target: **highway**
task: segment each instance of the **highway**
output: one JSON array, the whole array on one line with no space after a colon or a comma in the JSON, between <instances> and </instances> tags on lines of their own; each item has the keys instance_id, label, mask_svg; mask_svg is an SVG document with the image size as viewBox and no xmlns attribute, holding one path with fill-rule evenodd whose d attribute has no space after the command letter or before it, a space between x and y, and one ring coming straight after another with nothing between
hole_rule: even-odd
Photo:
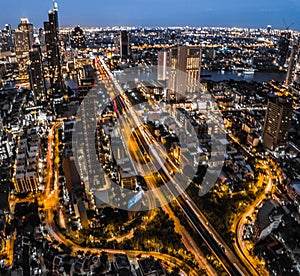
<instances>
[{"instance_id":1,"label":"highway","mask_svg":"<svg viewBox=\"0 0 300 276\"><path fill-rule=\"evenodd\" d=\"M215 275L216 273L212 266L208 262L196 243L188 232L181 226L180 222L175 215L172 210L167 204L170 200L167 198L173 194L169 191L167 195L159 190L157 188L157 180L153 176L153 172L160 171L159 175L163 178L173 178L169 173L169 170L166 166L176 169L174 164L166 160L166 152L158 147L153 145L155 141L147 128L144 128L142 123L134 112L134 110L125 95L116 95L112 92L114 89L106 84L108 90L111 91L111 95L115 110L119 118L119 127L124 141L128 141L128 147L133 148L131 151L130 158L136 160L132 162L141 175L144 175L148 188L154 193L152 194L153 200L157 198L164 211L174 220L176 232L181 235L183 243L188 250L195 255L195 258L200 268L206 270L209 275ZM138 147L141 152L147 152L151 161L147 160L145 156L137 156L135 152ZM130 135L132 135L132 129L136 129L136 134L134 139L130 142ZM160 153L161 158L159 160L155 160ZM128 113L122 115L126 111ZM99 70L103 71L100 67ZM128 112L129 109L132 112Z\"/></svg>"},{"instance_id":2,"label":"highway","mask_svg":"<svg viewBox=\"0 0 300 276\"><path fill-rule=\"evenodd\" d=\"M181 195L177 201L179 205L193 226L196 231L201 237L214 254L220 261L223 265L227 272L231 275L252 275L244 267L237 258L234 258L235 261L233 261L233 256L230 260L229 258L207 228L199 218L199 214L188 204L186 200L183 200ZM106 73L106 77L109 78L114 85L119 99L122 100L123 108L132 111L123 90L114 78L110 71L107 67L102 59L99 59L102 68ZM165 164L160 160L163 152L158 146L151 156L156 159L157 162L163 170L165 174L169 176L169 171ZM149 144L155 140L149 132L142 130L141 131L140 139ZM131 117L133 122L136 126L140 126L141 123L135 112L130 112L130 115L126 115ZM174 186L180 194L184 194L181 183L176 182L170 175L170 177L174 183ZM162 200L160 195L159 197L160 201Z\"/></svg>"},{"instance_id":3,"label":"highway","mask_svg":"<svg viewBox=\"0 0 300 276\"><path fill-rule=\"evenodd\" d=\"M246 275L239 267L237 263L232 263L232 261L227 255L226 250L222 249L216 240L210 232L206 228L202 223L198 216L191 207L188 203L184 195L182 195L177 198L178 205L179 205L193 227L204 241L209 248L221 262L226 270L230 275Z\"/></svg>"},{"instance_id":4,"label":"highway","mask_svg":"<svg viewBox=\"0 0 300 276\"><path fill-rule=\"evenodd\" d=\"M180 185L177 185L177 189L179 189L184 196L184 200L178 201L177 202L195 229L198 234L206 241L208 246L212 251L216 253L216 257L224 264L225 268L229 274L234 275L253 275L254 272L250 270L244 268L239 264L240 262L231 250L225 243L222 239L216 232L214 228L210 225L205 224L206 219L199 209L193 204L187 194L181 189ZM192 240L190 235L182 226L179 232L183 237L184 242L188 249L195 248L195 241L193 247L186 242ZM164 204L165 200L164 196L156 192L156 195L162 204L165 212L166 212L176 221L173 215L171 210ZM116 100L121 110L127 109L126 103L125 105L120 99L118 96ZM152 190L156 189L155 183L148 182L148 184ZM140 144L144 144L143 138L141 136L139 139ZM224 250L222 248L226 249L226 254L224 254ZM196 253L199 254L199 250L196 250ZM195 253L195 250L191 250L191 252ZM147 140L151 140L150 136ZM203 230L205 234L202 235ZM126 128L126 125L123 126Z\"/></svg>"},{"instance_id":5,"label":"highway","mask_svg":"<svg viewBox=\"0 0 300 276\"><path fill-rule=\"evenodd\" d=\"M59 209L59 200L58 169L58 163L53 165L53 161L57 155L57 146L54 141L54 139L57 129L62 125L59 123L55 123L49 132L48 138L47 167L49 173L46 186L44 191L39 198L39 202L44 204L45 219L45 227L48 232L47 238L52 242L57 241L71 249L74 254L79 251L88 252L98 254L102 252L107 252L112 258L113 254L119 253L123 253L128 255L131 260L136 260L137 256L141 255L145 257L149 257L152 256L168 263L172 267L179 267L181 275L186 276L198 276L197 271L179 259L169 255L156 252L152 252L133 250L123 250L105 249L84 247L80 246L62 234L54 222L54 216L53 211Z\"/></svg>"}]
</instances>

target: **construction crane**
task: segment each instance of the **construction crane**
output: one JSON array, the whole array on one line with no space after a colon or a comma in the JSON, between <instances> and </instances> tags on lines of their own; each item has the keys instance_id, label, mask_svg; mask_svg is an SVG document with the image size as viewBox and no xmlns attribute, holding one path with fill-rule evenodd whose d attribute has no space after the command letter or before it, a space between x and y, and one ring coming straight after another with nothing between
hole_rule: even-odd
<instances>
[{"instance_id":1,"label":"construction crane","mask_svg":"<svg viewBox=\"0 0 300 276\"><path fill-rule=\"evenodd\" d=\"M284 18L283 17L283 22L285 26L285 30L288 31L290 30L290 27L294 25L294 22L290 23L292 24L287 25L287 24Z\"/></svg>"}]
</instances>

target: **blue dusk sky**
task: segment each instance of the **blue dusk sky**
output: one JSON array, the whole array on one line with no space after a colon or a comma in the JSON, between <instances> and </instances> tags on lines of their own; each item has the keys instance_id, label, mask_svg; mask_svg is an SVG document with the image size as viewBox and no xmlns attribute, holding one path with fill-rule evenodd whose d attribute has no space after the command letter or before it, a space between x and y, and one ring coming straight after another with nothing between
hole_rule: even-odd
<instances>
[{"instance_id":1,"label":"blue dusk sky","mask_svg":"<svg viewBox=\"0 0 300 276\"><path fill-rule=\"evenodd\" d=\"M265 27L270 23L274 28L285 29L284 17L287 25L293 24L290 29L300 30L300 0L186 0L104 0L58 0L60 24L62 26L72 26L76 25L87 26L199 26L258 27ZM43 26L43 21L47 20L47 11L52 8L52 0L7 0L1 1L0 16L0 29L8 22L15 29L21 17L27 17L37 27Z\"/></svg>"}]
</instances>

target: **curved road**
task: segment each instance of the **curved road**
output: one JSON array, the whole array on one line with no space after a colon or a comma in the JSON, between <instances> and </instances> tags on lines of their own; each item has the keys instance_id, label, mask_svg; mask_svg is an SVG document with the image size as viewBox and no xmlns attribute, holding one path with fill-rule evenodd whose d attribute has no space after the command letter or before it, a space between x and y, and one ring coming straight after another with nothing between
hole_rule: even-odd
<instances>
[{"instance_id":1,"label":"curved road","mask_svg":"<svg viewBox=\"0 0 300 276\"><path fill-rule=\"evenodd\" d=\"M266 198L266 194L272 191L273 187L273 182L271 176L270 168L266 165L261 163L262 167L266 170L266 174L269 180L264 192L261 196L256 199L245 211L241 216L237 217L231 229L235 232L235 243L233 243L235 250L241 259L247 260L247 267L251 270L253 274L258 276L263 275L269 275L266 269L263 268L262 267L258 273L256 266L255 265L257 262L249 253L244 243L242 238L243 234L243 229L244 225L247 221L247 217L251 216L254 211L256 207L260 206L262 201ZM262 180L257 180L260 181Z\"/></svg>"},{"instance_id":2,"label":"curved road","mask_svg":"<svg viewBox=\"0 0 300 276\"><path fill-rule=\"evenodd\" d=\"M98 254L104 251L109 254L124 253L133 258L135 258L139 255L148 256L148 257L152 256L168 262L174 267L180 267L182 275L198 276L198 273L191 267L182 261L177 258L173 257L169 255L156 252L152 252L129 250L98 249L79 246L72 241L68 239L63 235L59 231L54 222L54 218L53 211L57 209L59 197L58 196L58 175L56 170L53 175L52 161L53 157L53 141L55 133L56 124L54 124L49 134L48 139L48 148L47 159L46 157L49 172L49 176L46 188L45 188L42 201L44 205L45 216L45 220L46 228L49 234L49 238L51 238L51 241L56 240L64 244L76 252L80 250L85 252L89 251L92 253L96 253ZM51 184L51 180L54 176L54 184L52 190Z\"/></svg>"}]
</instances>

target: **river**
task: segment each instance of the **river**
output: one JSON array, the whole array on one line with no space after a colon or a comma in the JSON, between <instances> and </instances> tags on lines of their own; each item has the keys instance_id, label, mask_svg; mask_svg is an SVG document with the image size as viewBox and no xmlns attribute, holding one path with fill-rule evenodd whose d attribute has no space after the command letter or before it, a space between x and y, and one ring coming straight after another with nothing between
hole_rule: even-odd
<instances>
[{"instance_id":1,"label":"river","mask_svg":"<svg viewBox=\"0 0 300 276\"><path fill-rule=\"evenodd\" d=\"M254 72L254 74L238 74L235 72L227 72L227 71L222 73L219 71L207 71L203 70L200 75L204 75L202 78L204 80L221 81L228 80L232 79L236 81L244 81L251 82L249 81L262 82L267 82L273 80L281 82L285 80L286 76L286 73L284 72L271 73L267 72ZM205 76L206 75L210 75L210 77L205 77Z\"/></svg>"},{"instance_id":2,"label":"river","mask_svg":"<svg viewBox=\"0 0 300 276\"><path fill-rule=\"evenodd\" d=\"M204 70L200 72L202 76L203 74L202 80L223 81L232 79L236 81L244 81L251 82L249 81L263 82L267 82L273 80L277 81L282 82L286 79L286 73L284 72L268 73L270 72L254 72L254 74L237 74L236 72L232 72L227 71L222 73L219 71L212 71ZM156 67L153 67L152 70L148 67L146 71L141 68L135 67L128 69L124 70L122 73L116 74L116 77L120 82L133 81L137 78L141 80L157 79ZM210 75L209 77L204 75Z\"/></svg>"}]
</instances>

